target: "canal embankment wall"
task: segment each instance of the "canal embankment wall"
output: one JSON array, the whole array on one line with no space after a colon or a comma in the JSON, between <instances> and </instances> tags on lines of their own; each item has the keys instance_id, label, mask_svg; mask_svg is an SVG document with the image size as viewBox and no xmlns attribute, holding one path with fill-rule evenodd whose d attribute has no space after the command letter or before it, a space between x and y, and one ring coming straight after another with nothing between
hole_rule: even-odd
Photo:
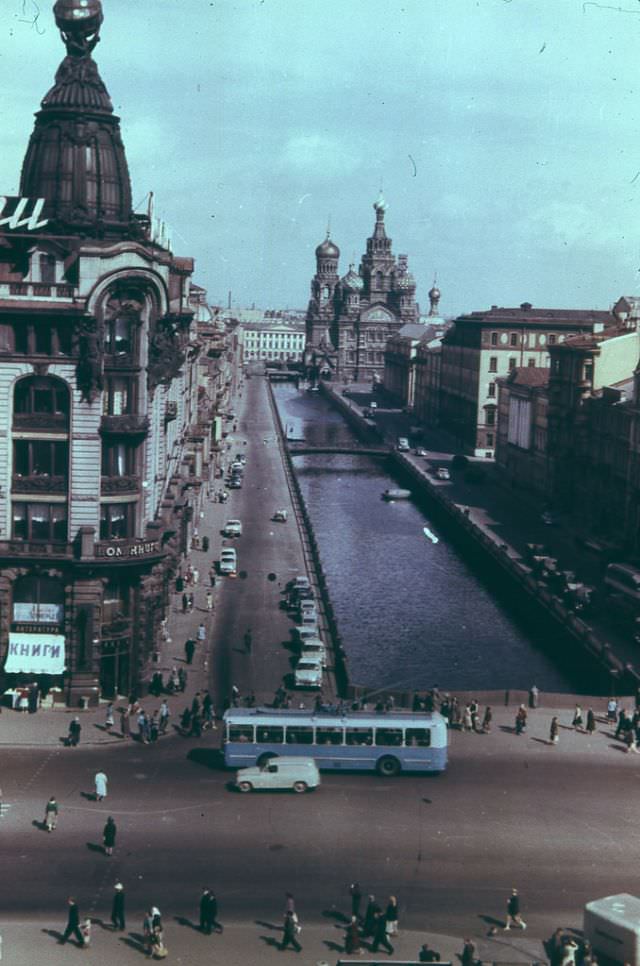
<instances>
[{"instance_id":1,"label":"canal embankment wall","mask_svg":"<svg viewBox=\"0 0 640 966\"><path fill-rule=\"evenodd\" d=\"M344 698L349 692L348 661L330 597L314 529L295 471L291 455L286 444L286 435L269 379L267 379L268 393L278 441L300 538L308 576L312 586L318 607L322 635L331 657L327 671L333 674L333 682L336 695Z\"/></svg>"},{"instance_id":2,"label":"canal embankment wall","mask_svg":"<svg viewBox=\"0 0 640 966\"><path fill-rule=\"evenodd\" d=\"M397 475L409 481L414 491L427 499L430 505L437 508L440 520L447 525L458 541L465 543L508 582L513 590L521 595L522 599L533 605L570 636L577 646L608 675L617 681L619 689L635 694L640 685L640 673L632 666L624 663L616 656L611 647L589 624L567 608L559 598L552 594L546 585L536 578L517 550L480 522L474 519L470 508L457 503L447 495L447 487L433 481L421 466L416 465L408 454L400 453L389 445L389 460ZM364 417L359 406L327 384L320 384L323 394L345 417L348 423L361 438L381 440L381 434L372 431L371 421Z\"/></svg>"}]
</instances>

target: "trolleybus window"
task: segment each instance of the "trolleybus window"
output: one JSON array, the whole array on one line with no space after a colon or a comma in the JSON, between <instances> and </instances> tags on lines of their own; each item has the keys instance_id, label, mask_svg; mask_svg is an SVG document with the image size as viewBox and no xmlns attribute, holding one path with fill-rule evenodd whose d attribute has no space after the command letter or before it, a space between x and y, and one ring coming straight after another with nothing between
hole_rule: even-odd
<instances>
[{"instance_id":1,"label":"trolleybus window","mask_svg":"<svg viewBox=\"0 0 640 966\"><path fill-rule=\"evenodd\" d=\"M316 729L316 744L342 745L344 736L344 732L342 728L323 727L317 726Z\"/></svg>"},{"instance_id":2,"label":"trolleybus window","mask_svg":"<svg viewBox=\"0 0 640 966\"><path fill-rule=\"evenodd\" d=\"M373 745L373 728L357 728L347 727L345 732L347 745Z\"/></svg>"},{"instance_id":3,"label":"trolleybus window","mask_svg":"<svg viewBox=\"0 0 640 966\"><path fill-rule=\"evenodd\" d=\"M254 729L252 725L230 725L229 730L229 741L253 742L254 738Z\"/></svg>"},{"instance_id":4,"label":"trolleybus window","mask_svg":"<svg viewBox=\"0 0 640 966\"><path fill-rule=\"evenodd\" d=\"M287 734L286 738L287 744L313 744L313 727L295 726L295 727L287 726Z\"/></svg>"},{"instance_id":5,"label":"trolleybus window","mask_svg":"<svg viewBox=\"0 0 640 966\"><path fill-rule=\"evenodd\" d=\"M397 747L402 746L403 740L403 730L400 728L376 728L376 746L393 746Z\"/></svg>"},{"instance_id":6,"label":"trolleybus window","mask_svg":"<svg viewBox=\"0 0 640 966\"><path fill-rule=\"evenodd\" d=\"M258 726L256 730L256 740L259 742L278 743L280 744L284 742L284 728L281 726Z\"/></svg>"},{"instance_id":7,"label":"trolleybus window","mask_svg":"<svg viewBox=\"0 0 640 966\"><path fill-rule=\"evenodd\" d=\"M406 746L415 746L428 747L431 743L431 734L430 729L422 728L406 728Z\"/></svg>"}]
</instances>

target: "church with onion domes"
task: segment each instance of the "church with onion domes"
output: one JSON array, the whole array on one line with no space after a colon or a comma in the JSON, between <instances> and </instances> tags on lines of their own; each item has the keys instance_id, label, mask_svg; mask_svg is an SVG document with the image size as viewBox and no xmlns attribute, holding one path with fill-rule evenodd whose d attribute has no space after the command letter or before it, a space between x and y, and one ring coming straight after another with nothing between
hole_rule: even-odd
<instances>
[{"instance_id":1,"label":"church with onion domes","mask_svg":"<svg viewBox=\"0 0 640 966\"><path fill-rule=\"evenodd\" d=\"M358 270L351 264L347 273L341 277L338 272L340 251L328 232L325 239L316 249L316 272L311 283L311 297L306 316L307 336L305 358L310 375L334 380L380 382L384 372L386 342L406 324L418 322L418 310L415 299L416 283L408 268L407 255L393 255L392 241L387 235L385 225L386 203L381 193L373 206L376 218L373 233L368 239Z\"/></svg>"}]
</instances>

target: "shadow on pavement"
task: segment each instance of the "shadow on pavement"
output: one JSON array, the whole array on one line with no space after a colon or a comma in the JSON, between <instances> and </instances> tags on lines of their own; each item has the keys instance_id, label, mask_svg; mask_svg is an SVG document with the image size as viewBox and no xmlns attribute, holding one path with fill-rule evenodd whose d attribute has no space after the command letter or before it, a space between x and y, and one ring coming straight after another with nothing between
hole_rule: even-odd
<instances>
[{"instance_id":1,"label":"shadow on pavement","mask_svg":"<svg viewBox=\"0 0 640 966\"><path fill-rule=\"evenodd\" d=\"M323 910L322 916L327 919L333 919L340 923L344 923L348 924L350 921L350 917L338 910L334 908L335 909Z\"/></svg>"},{"instance_id":2,"label":"shadow on pavement","mask_svg":"<svg viewBox=\"0 0 640 966\"><path fill-rule=\"evenodd\" d=\"M195 764L216 770L223 770L224 766L224 759L221 750L217 749L198 747L200 748L192 748L187 755L187 760Z\"/></svg>"}]
</instances>

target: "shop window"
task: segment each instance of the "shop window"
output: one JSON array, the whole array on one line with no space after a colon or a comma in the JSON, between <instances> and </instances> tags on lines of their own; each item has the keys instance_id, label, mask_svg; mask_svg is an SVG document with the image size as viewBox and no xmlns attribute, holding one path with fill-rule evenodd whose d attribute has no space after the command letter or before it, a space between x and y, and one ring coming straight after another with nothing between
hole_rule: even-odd
<instances>
[{"instance_id":1,"label":"shop window","mask_svg":"<svg viewBox=\"0 0 640 966\"><path fill-rule=\"evenodd\" d=\"M103 623L111 623L120 618L126 618L129 613L130 589L129 585L117 580L109 580L104 590L103 597L102 617Z\"/></svg>"},{"instance_id":2,"label":"shop window","mask_svg":"<svg viewBox=\"0 0 640 966\"><path fill-rule=\"evenodd\" d=\"M36 476L51 476L66 477L68 470L68 443L61 441L37 440L15 440L14 445L14 460L13 471L15 476L25 477Z\"/></svg>"},{"instance_id":3,"label":"shop window","mask_svg":"<svg viewBox=\"0 0 640 966\"><path fill-rule=\"evenodd\" d=\"M135 503L114 503L112 504L101 504L100 519L100 540L124 539L133 537L135 532Z\"/></svg>"},{"instance_id":4,"label":"shop window","mask_svg":"<svg viewBox=\"0 0 640 966\"><path fill-rule=\"evenodd\" d=\"M14 502L12 509L12 533L14 539L21 540L48 542L67 542L67 504L57 504Z\"/></svg>"},{"instance_id":5,"label":"shop window","mask_svg":"<svg viewBox=\"0 0 640 966\"><path fill-rule=\"evenodd\" d=\"M12 618L14 622L29 623L35 623L62 624L64 620L64 586L61 580L49 577L31 576L25 576L17 579L13 589L13 611Z\"/></svg>"}]
</instances>

